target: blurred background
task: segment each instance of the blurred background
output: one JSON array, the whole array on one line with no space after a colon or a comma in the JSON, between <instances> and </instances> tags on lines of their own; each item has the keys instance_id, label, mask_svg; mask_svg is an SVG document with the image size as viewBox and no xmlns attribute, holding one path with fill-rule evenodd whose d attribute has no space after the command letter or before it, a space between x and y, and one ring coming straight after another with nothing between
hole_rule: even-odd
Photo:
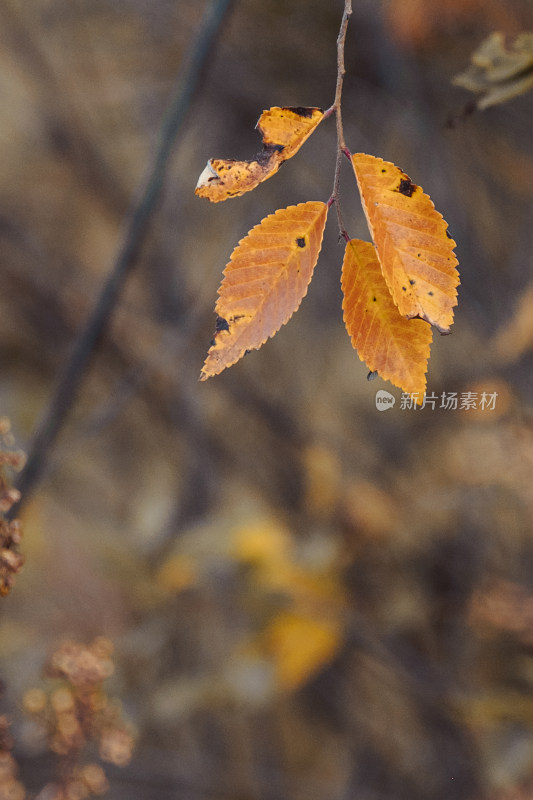
<instances>
[{"instance_id":1,"label":"blurred background","mask_svg":"<svg viewBox=\"0 0 533 800\"><path fill-rule=\"evenodd\" d=\"M451 82L490 31L503 31L509 41L532 26L532 0L355 0L347 41L343 109L347 147L395 162L430 194L456 241L462 282L452 337L434 337L428 375L428 393L497 393L493 409L401 409L400 391L378 379L370 383L343 327L339 273L343 254L333 213L313 282L297 315L263 348L213 380L197 382L214 328L213 310L223 268L239 238L274 209L309 200L328 200L334 180L335 122L327 120L277 176L240 198L214 205L194 197L194 186L209 157L253 158L260 141L254 126L262 110L274 105L330 107L334 99L337 36L343 8L341 0L237 0L231 5L173 153L161 201L139 258L50 458L45 476L23 510L25 567L0 607L0 675L22 782L34 794L54 775L54 758L25 721L21 698L41 681L42 664L65 637L82 643L104 635L114 643L116 668L108 686L137 732L138 744L128 767L107 767L111 799L282 800L529 798L533 796L533 184L532 93L461 119L471 95ZM26 450L61 370L114 262L128 211L134 203L156 148L161 120L209 3L167 0L0 0L0 414L10 418L17 445ZM351 236L369 237L348 163L340 183L345 222ZM393 392L397 405L380 414L374 400L379 388Z\"/></svg>"}]
</instances>

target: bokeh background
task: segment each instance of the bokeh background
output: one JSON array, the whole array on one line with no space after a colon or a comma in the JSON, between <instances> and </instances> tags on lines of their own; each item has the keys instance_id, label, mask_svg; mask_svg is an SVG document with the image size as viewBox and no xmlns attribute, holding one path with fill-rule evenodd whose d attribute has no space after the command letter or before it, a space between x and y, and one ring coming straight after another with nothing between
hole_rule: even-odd
<instances>
[{"instance_id":1,"label":"bokeh background","mask_svg":"<svg viewBox=\"0 0 533 800\"><path fill-rule=\"evenodd\" d=\"M53 776L54 758L26 724L21 701L30 687L40 686L43 662L65 637L84 643L104 634L114 642L116 669L109 685L138 734L137 750L128 767L107 769L113 799L286 800L528 798L533 796L533 212L533 95L461 118L469 94L451 83L481 42L494 29L512 38L533 25L531 0L355 0L347 41L343 110L348 147L394 161L431 195L456 240L462 280L453 336L434 338L427 391L497 393L494 410L401 409L400 392L379 379L369 383L342 325L340 286L342 250L332 214L314 280L297 316L258 352L206 384L197 380L214 328L213 308L222 270L236 242L267 213L296 202L329 199L335 162L335 122L325 122L277 176L241 198L214 206L193 196L194 185L208 157L253 158L259 142L254 126L262 110L274 105L332 105L341 0L234 0L206 67L206 72L174 148L161 204L104 340L100 342L42 481L23 509L25 568L0 608L0 673L23 783L34 794ZM157 144L159 126L187 54L201 28L206 2L172 0L0 0L0 413L10 418L18 447L27 448L61 369L116 257L126 214L137 196ZM368 237L348 163L341 183L344 217L350 236ZM397 406L383 414L376 410L375 394L381 388L393 391Z\"/></svg>"}]
</instances>

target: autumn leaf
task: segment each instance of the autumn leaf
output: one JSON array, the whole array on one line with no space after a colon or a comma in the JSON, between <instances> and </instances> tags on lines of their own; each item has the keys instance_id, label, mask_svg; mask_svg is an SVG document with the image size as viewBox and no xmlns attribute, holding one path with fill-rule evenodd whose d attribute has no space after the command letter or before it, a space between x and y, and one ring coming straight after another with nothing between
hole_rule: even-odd
<instances>
[{"instance_id":1,"label":"autumn leaf","mask_svg":"<svg viewBox=\"0 0 533 800\"><path fill-rule=\"evenodd\" d=\"M230 198L240 196L254 188L277 172L280 165L270 157L264 160L250 161L238 161L230 159L210 159L200 176L194 193L200 197L204 197L214 203L223 201Z\"/></svg>"},{"instance_id":2,"label":"autumn leaf","mask_svg":"<svg viewBox=\"0 0 533 800\"><path fill-rule=\"evenodd\" d=\"M231 159L210 159L198 180L195 192L198 196L207 198L212 202L218 202L241 195L253 189L260 183L275 174L282 163L293 156L314 131L323 118L323 111L318 108L286 108L274 107L263 112L256 126L262 137L263 148L254 161L239 161Z\"/></svg>"},{"instance_id":3,"label":"autumn leaf","mask_svg":"<svg viewBox=\"0 0 533 800\"><path fill-rule=\"evenodd\" d=\"M392 299L383 276L374 246L370 243L354 239L347 243L342 270L343 316L353 346L371 371L377 371L380 376L410 394L417 394L421 398L425 391L426 381L425 377L432 338L432 329L425 321L418 319L407 319L400 314Z\"/></svg>"},{"instance_id":4,"label":"autumn leaf","mask_svg":"<svg viewBox=\"0 0 533 800\"><path fill-rule=\"evenodd\" d=\"M477 103L477 107L483 109L504 102L524 93L533 88L533 32L521 33L514 42L511 49L505 48L505 38L503 32L493 32L481 44L471 57L472 62L468 70L454 77L454 83L475 93L484 93Z\"/></svg>"},{"instance_id":5,"label":"autumn leaf","mask_svg":"<svg viewBox=\"0 0 533 800\"><path fill-rule=\"evenodd\" d=\"M319 255L327 214L327 205L322 202L308 202L278 210L265 218L242 239L233 252L225 270L215 310L217 314L216 331L200 377L202 381L219 373L236 362L248 351L259 348L285 324L297 309L306 293Z\"/></svg>"},{"instance_id":6,"label":"autumn leaf","mask_svg":"<svg viewBox=\"0 0 533 800\"><path fill-rule=\"evenodd\" d=\"M271 149L281 157L281 162L294 156L323 119L324 113L321 109L314 107L306 107L284 108L274 107L263 112L256 126L262 136L264 149Z\"/></svg>"},{"instance_id":7,"label":"autumn leaf","mask_svg":"<svg viewBox=\"0 0 533 800\"><path fill-rule=\"evenodd\" d=\"M412 183L409 177L394 164L366 154L353 154L352 162L364 209L383 274L393 299L401 314L409 318L420 317L436 327L442 333L448 333L453 322L453 307L457 305L458 263L453 251L456 243L448 236L446 223L422 188Z\"/></svg>"}]
</instances>

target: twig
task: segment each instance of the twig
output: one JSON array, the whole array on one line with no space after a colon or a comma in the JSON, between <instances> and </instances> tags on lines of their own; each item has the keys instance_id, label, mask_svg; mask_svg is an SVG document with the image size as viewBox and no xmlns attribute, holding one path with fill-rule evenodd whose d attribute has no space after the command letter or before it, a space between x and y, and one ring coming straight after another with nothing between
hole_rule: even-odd
<instances>
[{"instance_id":1,"label":"twig","mask_svg":"<svg viewBox=\"0 0 533 800\"><path fill-rule=\"evenodd\" d=\"M21 503L11 509L11 516L16 516L22 503L27 501L32 490L40 479L46 466L48 454L74 403L82 380L99 339L106 330L124 284L136 261L147 234L149 224L161 196L168 162L176 137L184 122L203 72L213 53L213 46L231 4L233 0L213 0L201 24L200 31L182 70L182 74L161 126L157 150L145 184L125 226L123 240L114 264L96 302L94 309L74 343L72 351L58 379L55 389L33 438L24 470L20 473L17 487L22 495Z\"/></svg>"},{"instance_id":2,"label":"twig","mask_svg":"<svg viewBox=\"0 0 533 800\"><path fill-rule=\"evenodd\" d=\"M335 99L331 108L327 110L326 115L336 113L337 147L337 153L333 188L331 197L328 202L328 207L335 203L340 235L348 242L350 238L345 229L339 199L339 190L340 174L343 154L349 158L350 154L345 144L341 108L341 102L343 83L345 75L344 52L347 29L352 12L352 0L345 0L344 10L337 42L337 75Z\"/></svg>"}]
</instances>

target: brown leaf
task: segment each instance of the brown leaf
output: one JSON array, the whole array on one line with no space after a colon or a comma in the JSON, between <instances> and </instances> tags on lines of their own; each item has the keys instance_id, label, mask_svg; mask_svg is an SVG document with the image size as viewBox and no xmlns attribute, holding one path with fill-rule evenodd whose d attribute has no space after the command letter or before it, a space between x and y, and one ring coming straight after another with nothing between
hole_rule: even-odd
<instances>
[{"instance_id":1,"label":"brown leaf","mask_svg":"<svg viewBox=\"0 0 533 800\"><path fill-rule=\"evenodd\" d=\"M279 210L265 218L242 239L233 252L225 270L215 310L218 314L215 335L199 380L204 380L219 373L236 362L248 351L257 349L285 323L297 309L306 293L319 255L327 214L327 205L322 202L309 202Z\"/></svg>"},{"instance_id":2,"label":"brown leaf","mask_svg":"<svg viewBox=\"0 0 533 800\"><path fill-rule=\"evenodd\" d=\"M442 333L448 333L453 321L453 308L457 303L457 288L459 277L456 267L458 263L453 251L455 243L447 233L447 224L436 210L429 196L395 165L370 155L354 153L352 161L362 200L363 206L384 276L394 301L402 315L409 317L420 317L436 327Z\"/></svg>"},{"instance_id":3,"label":"brown leaf","mask_svg":"<svg viewBox=\"0 0 533 800\"><path fill-rule=\"evenodd\" d=\"M421 319L407 319L400 314L392 299L383 276L374 246L370 243L355 239L347 242L342 271L343 310L345 324L353 346L371 371L377 371L380 376L410 394L418 394L421 402L427 382L425 378L432 337L431 327Z\"/></svg>"},{"instance_id":4,"label":"brown leaf","mask_svg":"<svg viewBox=\"0 0 533 800\"><path fill-rule=\"evenodd\" d=\"M471 57L472 63L468 70L454 77L454 83L476 93L483 93L483 97L477 102L478 108L483 109L509 100L533 88L533 33L529 32L520 34L514 42L511 49L506 49L504 33L493 31L481 44Z\"/></svg>"},{"instance_id":5,"label":"brown leaf","mask_svg":"<svg viewBox=\"0 0 533 800\"><path fill-rule=\"evenodd\" d=\"M207 198L212 202L218 202L241 195L255 188L258 184L267 179L277 172L281 164L293 156L314 131L323 118L323 111L318 108L286 108L274 107L263 112L256 126L262 136L263 150L253 161L238 161L231 159L210 159L198 180L195 192L198 196Z\"/></svg>"}]
</instances>

